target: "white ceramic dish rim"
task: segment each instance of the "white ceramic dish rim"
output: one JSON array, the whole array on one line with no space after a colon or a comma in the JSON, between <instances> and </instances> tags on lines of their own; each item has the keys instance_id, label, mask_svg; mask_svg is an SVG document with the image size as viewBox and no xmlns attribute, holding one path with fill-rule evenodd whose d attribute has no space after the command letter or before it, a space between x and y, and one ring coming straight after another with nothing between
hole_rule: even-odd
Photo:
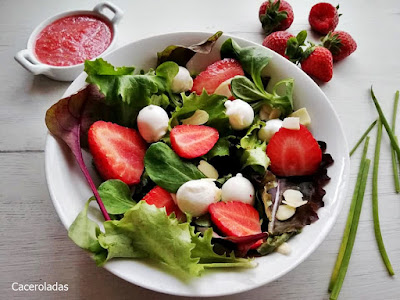
<instances>
[{"instance_id":1,"label":"white ceramic dish rim","mask_svg":"<svg viewBox=\"0 0 400 300\"><path fill-rule=\"evenodd\" d=\"M311 255L327 236L336 222L337 218L343 207L346 195L349 176L350 161L348 156L344 156L342 159L340 172L342 176L338 180L334 199L339 202L331 216L331 220L323 229L320 234L322 238L311 244L309 248L298 257L295 263L276 273L266 280L260 283L254 284L249 287L233 288L230 290L226 290L210 293L201 293L195 294L176 290L166 291L153 284L145 284L137 280L133 280L126 274L120 271L107 263L104 267L110 272L127 281L142 287L162 293L183 296L198 296L203 297L222 296L244 292L261 286L269 283L277 279L291 271ZM45 167L47 184L52 201L59 216L64 226L68 227L68 223L59 201L57 201L57 195L52 185L50 158L50 150L53 143L59 143L49 132L46 139L45 156ZM305 80L319 90L320 96L324 99L339 127L338 131L343 143L343 153L348 153L348 147L344 132L343 127L331 103L316 83L300 69L296 67L292 72L297 73L303 73L299 76L306 76ZM163 37L178 37L182 35L199 35L199 41L213 34L206 32L177 32L175 33L162 34L146 38L133 42L113 51L108 54L109 55L124 48L130 47L134 44L143 42L147 40ZM260 45L242 38L224 34L223 37L230 38L256 46ZM286 59L274 53L272 58L287 63ZM76 80L86 76L83 72ZM69 93L69 88L62 97L66 97Z\"/></svg>"}]
</instances>

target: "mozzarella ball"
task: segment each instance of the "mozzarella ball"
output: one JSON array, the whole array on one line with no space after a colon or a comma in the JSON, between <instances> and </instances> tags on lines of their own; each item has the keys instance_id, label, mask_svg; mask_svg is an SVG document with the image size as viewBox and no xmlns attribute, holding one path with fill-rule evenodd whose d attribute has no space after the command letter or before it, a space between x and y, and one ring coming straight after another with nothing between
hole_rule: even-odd
<instances>
[{"instance_id":1,"label":"mozzarella ball","mask_svg":"<svg viewBox=\"0 0 400 300\"><path fill-rule=\"evenodd\" d=\"M172 82L171 88L173 93L178 93L185 92L191 90L191 89L193 85L193 80L189 72L185 67L179 66L179 71L175 77L174 78Z\"/></svg>"},{"instance_id":2,"label":"mozzarella ball","mask_svg":"<svg viewBox=\"0 0 400 300\"><path fill-rule=\"evenodd\" d=\"M221 190L215 185L214 180L210 179L200 179L198 180L192 180L185 183L179 188L176 194L176 198L178 207L184 212L189 214L194 217L198 217L205 214L208 210L208 206L213 203L218 202L221 196Z\"/></svg>"},{"instance_id":3,"label":"mozzarella ball","mask_svg":"<svg viewBox=\"0 0 400 300\"><path fill-rule=\"evenodd\" d=\"M255 201L254 198L255 191L253 186L250 181L246 178L242 176L239 172L236 176L229 179L223 184L221 197L223 202L233 201L237 201L253 205Z\"/></svg>"},{"instance_id":4,"label":"mozzarella ball","mask_svg":"<svg viewBox=\"0 0 400 300\"><path fill-rule=\"evenodd\" d=\"M279 119L271 119L273 120L268 120L264 126L258 131L258 138L263 141L269 142L269 141L276 132L278 132L281 127L283 122Z\"/></svg>"},{"instance_id":5,"label":"mozzarella ball","mask_svg":"<svg viewBox=\"0 0 400 300\"><path fill-rule=\"evenodd\" d=\"M155 142L162 138L166 134L168 127L169 118L167 113L162 107L154 105L149 105L140 110L137 119L137 123L139 132L144 139L149 143Z\"/></svg>"},{"instance_id":6,"label":"mozzarella ball","mask_svg":"<svg viewBox=\"0 0 400 300\"><path fill-rule=\"evenodd\" d=\"M229 118L230 124L234 130L242 130L249 127L253 123L254 117L254 112L251 106L247 102L237 99L233 101L226 101L225 104L226 110L226 114Z\"/></svg>"}]
</instances>

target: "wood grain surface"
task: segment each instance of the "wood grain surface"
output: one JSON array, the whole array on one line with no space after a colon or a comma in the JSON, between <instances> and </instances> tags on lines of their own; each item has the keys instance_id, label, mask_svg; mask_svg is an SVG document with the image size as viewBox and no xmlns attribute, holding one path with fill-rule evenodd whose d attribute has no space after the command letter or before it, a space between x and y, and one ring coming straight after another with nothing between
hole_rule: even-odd
<instances>
[{"instance_id":1,"label":"wood grain surface","mask_svg":"<svg viewBox=\"0 0 400 300\"><path fill-rule=\"evenodd\" d=\"M59 12L77 9L91 9L98 1L0 0L0 215L0 299L173 299L177 297L152 292L126 282L94 264L87 254L71 242L55 211L47 190L44 169L44 149L47 130L44 123L44 115L47 108L62 96L69 83L54 81L42 76L33 76L15 62L13 56L17 51L25 48L31 31L43 20ZM400 1L351 0L340 3L341 18L338 28L350 32L358 44L358 49L352 56L334 65L334 77L330 82L321 86L336 110L343 124L350 147L377 116L368 92L372 84L385 112L391 117L394 92L400 88ZM113 0L126 13L119 27L119 45L157 34L181 31L221 31L260 43L263 37L258 18L258 8L262 1L218 0L188 0L153 1ZM360 150L352 158L350 186L343 210L334 228L319 248L292 272L272 283L248 292L215 299L328 299L327 287L342 236L360 158ZM398 275L389 278L381 260L374 237L371 203L371 181L369 181L350 266L339 299L400 299L400 283ZM400 196L394 192L388 137L384 133L379 174L379 210L383 238L396 273L400 273ZM56 282L69 284L69 292L13 292L11 283L52 283ZM312 5L319 1L292 1L295 20L289 31L295 34L303 29L309 30L308 13ZM316 42L318 37L310 32L311 38ZM370 134L374 145L375 131Z\"/></svg>"}]
</instances>

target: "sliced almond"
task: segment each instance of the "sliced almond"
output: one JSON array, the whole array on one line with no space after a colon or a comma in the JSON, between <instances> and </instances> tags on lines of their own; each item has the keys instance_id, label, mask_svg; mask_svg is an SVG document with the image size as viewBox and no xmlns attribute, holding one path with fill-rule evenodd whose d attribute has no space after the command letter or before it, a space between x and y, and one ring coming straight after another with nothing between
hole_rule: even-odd
<instances>
[{"instance_id":1,"label":"sliced almond","mask_svg":"<svg viewBox=\"0 0 400 300\"><path fill-rule=\"evenodd\" d=\"M283 120L282 127L285 128L293 130L298 130L300 129L300 125L299 118L297 117L288 117Z\"/></svg>"},{"instance_id":2,"label":"sliced almond","mask_svg":"<svg viewBox=\"0 0 400 300\"><path fill-rule=\"evenodd\" d=\"M233 96L232 95L230 88L230 85L233 78L231 78L223 82L215 89L214 94L216 94L224 96L226 96L228 99Z\"/></svg>"},{"instance_id":3,"label":"sliced almond","mask_svg":"<svg viewBox=\"0 0 400 300\"><path fill-rule=\"evenodd\" d=\"M306 108L301 108L297 110L296 111L289 115L289 117L298 117L301 125L308 126L311 124L311 119Z\"/></svg>"},{"instance_id":4,"label":"sliced almond","mask_svg":"<svg viewBox=\"0 0 400 300\"><path fill-rule=\"evenodd\" d=\"M194 114L190 117L182 120L182 124L193 125L202 125L206 123L209 119L209 115L206 111L202 110L196 110Z\"/></svg>"},{"instance_id":5,"label":"sliced almond","mask_svg":"<svg viewBox=\"0 0 400 300\"><path fill-rule=\"evenodd\" d=\"M286 255L290 255L291 254L291 250L292 250L289 244L285 242L279 246L276 250L276 252Z\"/></svg>"},{"instance_id":6,"label":"sliced almond","mask_svg":"<svg viewBox=\"0 0 400 300\"><path fill-rule=\"evenodd\" d=\"M276 213L276 217L279 221L283 221L287 220L292 217L295 213L296 212L296 208L293 207L288 205L287 205L284 204L279 206L277 211Z\"/></svg>"},{"instance_id":7,"label":"sliced almond","mask_svg":"<svg viewBox=\"0 0 400 300\"><path fill-rule=\"evenodd\" d=\"M205 160L201 160L199 163L198 168L203 174L209 178L218 179L219 175L217 170L210 164L206 161Z\"/></svg>"},{"instance_id":8,"label":"sliced almond","mask_svg":"<svg viewBox=\"0 0 400 300\"><path fill-rule=\"evenodd\" d=\"M287 189L283 194L283 195L285 199L281 202L292 207L296 208L306 204L309 201L303 201L303 195L300 191L291 189Z\"/></svg>"}]
</instances>

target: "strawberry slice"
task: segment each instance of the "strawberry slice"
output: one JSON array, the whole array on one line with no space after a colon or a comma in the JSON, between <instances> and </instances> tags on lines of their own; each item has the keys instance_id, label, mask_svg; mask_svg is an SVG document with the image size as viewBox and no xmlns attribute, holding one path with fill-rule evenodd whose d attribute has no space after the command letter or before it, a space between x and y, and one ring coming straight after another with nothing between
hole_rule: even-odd
<instances>
[{"instance_id":1,"label":"strawberry slice","mask_svg":"<svg viewBox=\"0 0 400 300\"><path fill-rule=\"evenodd\" d=\"M146 194L142 200L146 201L146 202L151 205L155 205L158 209L159 208L165 207L167 215L169 215L173 212L174 212L176 217L181 220L186 216L184 214L175 203L170 193L164 189L159 186L156 186Z\"/></svg>"},{"instance_id":2,"label":"strawberry slice","mask_svg":"<svg viewBox=\"0 0 400 300\"><path fill-rule=\"evenodd\" d=\"M144 158L146 150L146 144L137 131L132 129L108 122L98 121L91 125L88 134L88 140L90 151L93 156L94 163L99 173L105 180L112 179L119 179L129 185L139 184L141 175L144 169Z\"/></svg>"},{"instance_id":3,"label":"strawberry slice","mask_svg":"<svg viewBox=\"0 0 400 300\"><path fill-rule=\"evenodd\" d=\"M261 233L261 228L259 215L256 209L249 204L237 201L233 201L225 202L221 201L216 203L210 204L208 208L212 221L222 233L228 236L237 236L237 237L253 235ZM252 249L256 248L262 244L262 238L251 246Z\"/></svg>"},{"instance_id":4,"label":"strawberry slice","mask_svg":"<svg viewBox=\"0 0 400 300\"><path fill-rule=\"evenodd\" d=\"M240 75L244 76L244 72L239 62L234 59L230 58L226 58L210 65L193 80L193 86L191 91L199 95L202 93L204 88L208 94L213 94L220 84L229 79L235 76Z\"/></svg>"},{"instance_id":5,"label":"strawberry slice","mask_svg":"<svg viewBox=\"0 0 400 300\"><path fill-rule=\"evenodd\" d=\"M267 154L270 159L270 169L275 175L282 176L297 176L310 175L316 172L322 160L322 152L317 142L314 138L311 133L304 125L300 125L300 130L293 130L282 127L279 131L272 136L267 146Z\"/></svg>"},{"instance_id":6,"label":"strawberry slice","mask_svg":"<svg viewBox=\"0 0 400 300\"><path fill-rule=\"evenodd\" d=\"M199 157L205 154L210 151L218 140L219 134L217 130L211 127L202 125L178 125L173 128L170 133L170 137L172 149L181 157L189 159Z\"/></svg>"}]
</instances>

